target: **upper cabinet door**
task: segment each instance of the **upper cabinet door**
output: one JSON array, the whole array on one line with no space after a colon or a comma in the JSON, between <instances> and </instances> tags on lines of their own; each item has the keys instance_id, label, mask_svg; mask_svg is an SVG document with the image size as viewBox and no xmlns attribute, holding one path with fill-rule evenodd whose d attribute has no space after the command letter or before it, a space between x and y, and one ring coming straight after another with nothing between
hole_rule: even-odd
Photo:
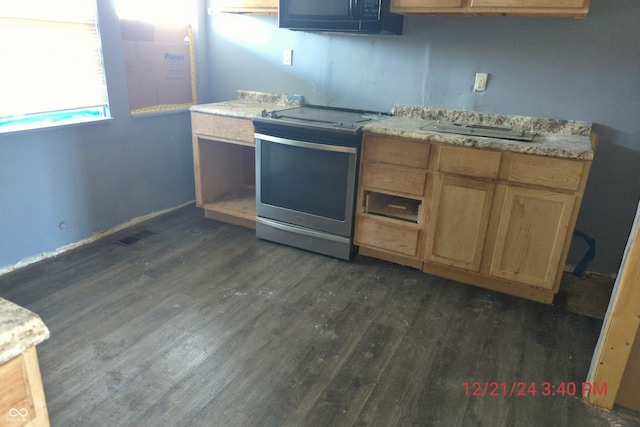
<instances>
[{"instance_id":1,"label":"upper cabinet door","mask_svg":"<svg viewBox=\"0 0 640 427\"><path fill-rule=\"evenodd\" d=\"M470 7L511 8L546 8L550 9L567 8L577 8L588 7L588 0L470 0Z\"/></svg>"},{"instance_id":2,"label":"upper cabinet door","mask_svg":"<svg viewBox=\"0 0 640 427\"><path fill-rule=\"evenodd\" d=\"M391 4L391 8L404 9L422 9L429 8L427 9L448 8L462 8L467 0L392 0Z\"/></svg>"},{"instance_id":3,"label":"upper cabinet door","mask_svg":"<svg viewBox=\"0 0 640 427\"><path fill-rule=\"evenodd\" d=\"M584 17L588 12L590 0L391 0L391 12L406 14L447 14L495 15L551 16Z\"/></svg>"},{"instance_id":4,"label":"upper cabinet door","mask_svg":"<svg viewBox=\"0 0 640 427\"><path fill-rule=\"evenodd\" d=\"M278 10L278 0L212 0L210 11L215 12L244 13L274 14L277 14Z\"/></svg>"}]
</instances>

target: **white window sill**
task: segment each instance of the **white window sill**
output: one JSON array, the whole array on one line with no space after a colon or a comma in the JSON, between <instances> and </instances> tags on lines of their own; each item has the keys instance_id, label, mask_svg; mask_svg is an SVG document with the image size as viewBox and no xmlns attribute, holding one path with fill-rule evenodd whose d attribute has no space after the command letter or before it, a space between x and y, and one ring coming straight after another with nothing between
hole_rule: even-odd
<instances>
[{"instance_id":1,"label":"white window sill","mask_svg":"<svg viewBox=\"0 0 640 427\"><path fill-rule=\"evenodd\" d=\"M56 121L48 120L40 120L32 122L24 123L19 122L10 124L0 125L0 134L4 134L27 131L34 130L54 129L63 127L81 125L83 124L105 122L114 119L111 117L94 117L90 118L84 117L75 118Z\"/></svg>"}]
</instances>

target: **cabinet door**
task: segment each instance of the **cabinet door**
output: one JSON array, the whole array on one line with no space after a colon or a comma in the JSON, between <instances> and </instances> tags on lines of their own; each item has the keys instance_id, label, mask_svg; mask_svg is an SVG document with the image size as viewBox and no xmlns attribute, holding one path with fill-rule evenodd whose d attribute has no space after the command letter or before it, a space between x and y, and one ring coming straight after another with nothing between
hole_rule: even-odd
<instances>
[{"instance_id":1,"label":"cabinet door","mask_svg":"<svg viewBox=\"0 0 640 427\"><path fill-rule=\"evenodd\" d=\"M394 8L401 9L427 9L450 8L462 8L464 0L392 0L391 4L392 12Z\"/></svg>"},{"instance_id":2,"label":"cabinet door","mask_svg":"<svg viewBox=\"0 0 640 427\"><path fill-rule=\"evenodd\" d=\"M427 234L426 253L426 260L474 271L479 271L486 237L495 184L445 175L438 175L435 179L432 210Z\"/></svg>"},{"instance_id":3,"label":"cabinet door","mask_svg":"<svg viewBox=\"0 0 640 427\"><path fill-rule=\"evenodd\" d=\"M548 289L553 289L557 270L562 267L564 247L570 223L575 200L575 195L513 186L504 187L504 200L499 213L499 223L490 268L490 275L518 282Z\"/></svg>"},{"instance_id":4,"label":"cabinet door","mask_svg":"<svg viewBox=\"0 0 640 427\"><path fill-rule=\"evenodd\" d=\"M470 5L471 8L478 7L497 8L501 8L505 9L510 8L546 8L552 10L552 9L573 8L581 8L586 6L589 0L471 0Z\"/></svg>"},{"instance_id":5,"label":"cabinet door","mask_svg":"<svg viewBox=\"0 0 640 427\"><path fill-rule=\"evenodd\" d=\"M223 12L256 13L274 14L278 12L278 0L213 0L211 4L211 9L215 12Z\"/></svg>"}]
</instances>

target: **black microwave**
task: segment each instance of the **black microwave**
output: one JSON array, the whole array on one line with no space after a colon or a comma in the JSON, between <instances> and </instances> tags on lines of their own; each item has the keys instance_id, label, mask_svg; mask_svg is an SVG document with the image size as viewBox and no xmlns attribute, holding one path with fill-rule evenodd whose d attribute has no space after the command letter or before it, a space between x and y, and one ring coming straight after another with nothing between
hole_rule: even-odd
<instances>
[{"instance_id":1,"label":"black microwave","mask_svg":"<svg viewBox=\"0 0 640 427\"><path fill-rule=\"evenodd\" d=\"M389 12L389 0L279 0L279 27L293 30L308 31L357 33L370 34L402 34L403 16Z\"/></svg>"}]
</instances>

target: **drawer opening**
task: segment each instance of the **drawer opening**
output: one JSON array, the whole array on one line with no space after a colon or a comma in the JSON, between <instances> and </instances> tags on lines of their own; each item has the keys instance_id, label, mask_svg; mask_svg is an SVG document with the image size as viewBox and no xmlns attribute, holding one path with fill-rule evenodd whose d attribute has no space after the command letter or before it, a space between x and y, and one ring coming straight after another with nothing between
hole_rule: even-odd
<instances>
[{"instance_id":1,"label":"drawer opening","mask_svg":"<svg viewBox=\"0 0 640 427\"><path fill-rule=\"evenodd\" d=\"M408 198L371 191L364 192L364 204L362 211L369 214L378 215L414 223L419 223L422 201Z\"/></svg>"}]
</instances>

